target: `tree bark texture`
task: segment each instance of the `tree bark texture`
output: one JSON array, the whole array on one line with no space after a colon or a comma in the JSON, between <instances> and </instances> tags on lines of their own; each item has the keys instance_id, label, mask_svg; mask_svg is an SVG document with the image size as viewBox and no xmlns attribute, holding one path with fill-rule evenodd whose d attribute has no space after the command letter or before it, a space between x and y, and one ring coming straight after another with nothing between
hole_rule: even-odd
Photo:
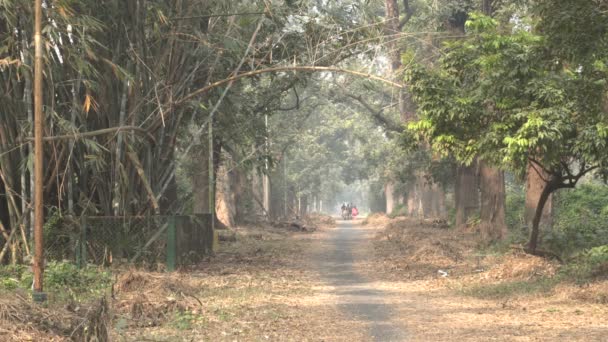
<instances>
[{"instance_id":1,"label":"tree bark texture","mask_svg":"<svg viewBox=\"0 0 608 342\"><path fill-rule=\"evenodd\" d=\"M461 227L466 226L467 221L479 208L479 202L478 179L475 165L470 166L458 166L457 171L455 190L456 224L457 227Z\"/></svg>"},{"instance_id":2,"label":"tree bark texture","mask_svg":"<svg viewBox=\"0 0 608 342\"><path fill-rule=\"evenodd\" d=\"M536 206L535 213L534 217L532 221L532 226L530 234L530 239L528 245L527 251L532 254L536 254L538 246L540 233L540 224L543 214L544 207L552 193L556 190L560 188L559 182L554 179L552 179L547 182L542 191L539 197L538 202Z\"/></svg>"},{"instance_id":3,"label":"tree bark texture","mask_svg":"<svg viewBox=\"0 0 608 342\"><path fill-rule=\"evenodd\" d=\"M504 172L492 167L480 160L480 189L481 196L480 219L480 230L483 241L501 240L507 235L507 228L505 218L505 202L506 196L505 191Z\"/></svg>"},{"instance_id":4,"label":"tree bark texture","mask_svg":"<svg viewBox=\"0 0 608 342\"><path fill-rule=\"evenodd\" d=\"M532 227L536 209L543 191L547 184L545 180L549 180L551 176L539 168L529 165L528 168L526 178L526 187L525 210L524 217L526 225L530 228ZM552 195L550 194L545 203L542 214L541 220L543 226L550 227L552 226Z\"/></svg>"}]
</instances>

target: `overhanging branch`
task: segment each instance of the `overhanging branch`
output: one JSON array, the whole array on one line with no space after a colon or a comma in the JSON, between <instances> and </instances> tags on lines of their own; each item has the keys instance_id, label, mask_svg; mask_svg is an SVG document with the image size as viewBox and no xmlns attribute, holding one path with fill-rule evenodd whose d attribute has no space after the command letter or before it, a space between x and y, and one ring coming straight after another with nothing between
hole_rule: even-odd
<instances>
[{"instance_id":1,"label":"overhanging branch","mask_svg":"<svg viewBox=\"0 0 608 342\"><path fill-rule=\"evenodd\" d=\"M334 67L312 66L287 66L283 67L279 67L267 68L238 74L216 82L194 91L174 103L177 105L182 105L188 101L212 89L235 81L243 78L250 77L266 73L293 71L318 72L320 71L344 73L382 82L389 85L400 89L405 87L404 85L376 75L357 71Z\"/></svg>"}]
</instances>

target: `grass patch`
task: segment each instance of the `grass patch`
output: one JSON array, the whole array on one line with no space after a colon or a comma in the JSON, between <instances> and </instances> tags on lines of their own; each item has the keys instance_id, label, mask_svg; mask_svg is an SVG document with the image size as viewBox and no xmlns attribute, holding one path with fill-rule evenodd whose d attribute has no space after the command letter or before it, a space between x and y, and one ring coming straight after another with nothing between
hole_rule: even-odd
<instances>
[{"instance_id":1,"label":"grass patch","mask_svg":"<svg viewBox=\"0 0 608 342\"><path fill-rule=\"evenodd\" d=\"M205 318L201 315L194 312L188 311L177 311L173 313L168 326L178 330L191 330L196 327L204 325L206 323Z\"/></svg>"},{"instance_id":2,"label":"grass patch","mask_svg":"<svg viewBox=\"0 0 608 342\"><path fill-rule=\"evenodd\" d=\"M555 277L551 278L541 278L529 281L521 281L505 282L494 284L490 284L476 285L460 289L460 292L465 295L483 299L504 299L516 296L540 294L545 295L551 293L554 288L560 281L560 277Z\"/></svg>"},{"instance_id":3,"label":"grass patch","mask_svg":"<svg viewBox=\"0 0 608 342\"><path fill-rule=\"evenodd\" d=\"M49 293L49 300L57 302L83 302L94 298L98 298L107 292L111 286L112 278L110 272L101 268L91 266L81 269L69 262L50 262L46 265L44 277L44 283L45 291ZM33 274L30 268L24 265L13 265L0 267L0 290L7 291L23 290L30 291L32 286L33 278Z\"/></svg>"}]
</instances>

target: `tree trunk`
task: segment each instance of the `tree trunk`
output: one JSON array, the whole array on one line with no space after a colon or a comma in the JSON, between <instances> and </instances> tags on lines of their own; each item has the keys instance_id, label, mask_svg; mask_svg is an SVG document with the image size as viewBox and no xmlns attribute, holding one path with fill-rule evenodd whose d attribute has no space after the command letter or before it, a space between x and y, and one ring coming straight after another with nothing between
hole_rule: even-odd
<instances>
[{"instance_id":1,"label":"tree trunk","mask_svg":"<svg viewBox=\"0 0 608 342\"><path fill-rule=\"evenodd\" d=\"M423 184L423 190L421 193L422 213L421 217L426 218L433 218L437 217L437 212L436 214L434 202L436 196L435 191L434 184L425 181Z\"/></svg>"},{"instance_id":2,"label":"tree trunk","mask_svg":"<svg viewBox=\"0 0 608 342\"><path fill-rule=\"evenodd\" d=\"M246 212L245 190L247 186L246 182L246 178L243 171L238 166L232 170L233 176L233 189L232 193L234 197L235 209L235 214L234 218L236 224L242 223L244 220Z\"/></svg>"},{"instance_id":3,"label":"tree trunk","mask_svg":"<svg viewBox=\"0 0 608 342\"><path fill-rule=\"evenodd\" d=\"M539 202L540 197L547 183L544 181L549 179L550 175L546 173L541 169L532 167L532 165L528 165L526 180L525 215L524 213L525 222L528 227L532 227L537 205ZM549 195L544 206L542 214L541 222L543 222L543 226L551 227L552 223L552 195Z\"/></svg>"},{"instance_id":4,"label":"tree trunk","mask_svg":"<svg viewBox=\"0 0 608 342\"><path fill-rule=\"evenodd\" d=\"M407 194L406 199L408 215L410 217L418 217L420 209L420 201L418 187L418 183L414 181L414 183L410 185Z\"/></svg>"},{"instance_id":5,"label":"tree trunk","mask_svg":"<svg viewBox=\"0 0 608 342\"><path fill-rule=\"evenodd\" d=\"M477 211L479 207L479 202L478 179L475 166L458 166L457 171L455 190L456 224L457 227L464 227L471 215Z\"/></svg>"},{"instance_id":6,"label":"tree trunk","mask_svg":"<svg viewBox=\"0 0 608 342\"><path fill-rule=\"evenodd\" d=\"M445 204L445 192L438 183L431 186L431 200L430 211L428 217L434 218L445 219L447 216L447 210Z\"/></svg>"},{"instance_id":7,"label":"tree trunk","mask_svg":"<svg viewBox=\"0 0 608 342\"><path fill-rule=\"evenodd\" d=\"M480 228L482 239L485 241L501 240L507 235L507 228L505 220L505 202L506 196L505 192L504 173L498 169L490 167L482 161L480 161L480 179L481 199L480 222Z\"/></svg>"},{"instance_id":8,"label":"tree trunk","mask_svg":"<svg viewBox=\"0 0 608 342\"><path fill-rule=\"evenodd\" d=\"M386 209L386 214L388 215L392 213L394 209L395 205L394 190L394 185L393 183L389 181L385 186Z\"/></svg>"},{"instance_id":9,"label":"tree trunk","mask_svg":"<svg viewBox=\"0 0 608 342\"><path fill-rule=\"evenodd\" d=\"M262 174L263 199L264 214L265 213L270 219L271 211L271 185L270 176L268 173L268 169L266 169L265 173Z\"/></svg>"},{"instance_id":10,"label":"tree trunk","mask_svg":"<svg viewBox=\"0 0 608 342\"><path fill-rule=\"evenodd\" d=\"M208 148L206 145L202 145L193 153L193 158L197 167L192 171L191 175L193 190L193 213L196 214L209 213L209 163Z\"/></svg>"},{"instance_id":11,"label":"tree trunk","mask_svg":"<svg viewBox=\"0 0 608 342\"><path fill-rule=\"evenodd\" d=\"M235 225L236 207L236 197L234 193L235 187L235 178L234 173L231 169L233 166L229 159L223 157L223 161L220 165L216 174L216 190L215 194L216 198L216 215L219 222L228 227L232 227Z\"/></svg>"},{"instance_id":12,"label":"tree trunk","mask_svg":"<svg viewBox=\"0 0 608 342\"><path fill-rule=\"evenodd\" d=\"M300 198L300 216L303 217L307 215L308 215L308 196L306 195L302 195Z\"/></svg>"},{"instance_id":13,"label":"tree trunk","mask_svg":"<svg viewBox=\"0 0 608 342\"><path fill-rule=\"evenodd\" d=\"M532 222L532 226L530 235L530 239L528 245L527 252L532 254L536 254L537 250L540 232L540 224L543 214L544 207L547 201L553 192L558 189L554 180L550 180L544 187L541 193L535 210L535 214Z\"/></svg>"}]
</instances>

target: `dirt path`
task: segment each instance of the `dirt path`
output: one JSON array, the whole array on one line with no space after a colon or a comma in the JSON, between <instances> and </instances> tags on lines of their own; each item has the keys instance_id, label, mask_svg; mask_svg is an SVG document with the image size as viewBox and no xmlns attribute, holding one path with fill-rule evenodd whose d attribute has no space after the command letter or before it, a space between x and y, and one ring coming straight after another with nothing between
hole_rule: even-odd
<instances>
[{"instance_id":1,"label":"dirt path","mask_svg":"<svg viewBox=\"0 0 608 342\"><path fill-rule=\"evenodd\" d=\"M379 289L357 272L354 264L369 256L359 252L367 250L364 245L369 243L370 233L360 225L360 221L338 221L336 229L330 230L324 238L320 240L320 249L316 256L317 266L324 280L330 287L328 291L335 301L337 306L346 316L359 321L367 327L369 339L375 341L402 341L406 339L406 334L404 329L393 322L395 308L387 302L388 294Z\"/></svg>"},{"instance_id":2,"label":"dirt path","mask_svg":"<svg viewBox=\"0 0 608 342\"><path fill-rule=\"evenodd\" d=\"M324 220L315 233L293 231L282 227L254 226L235 229L236 239L225 243L215 257L180 272L147 272L130 268L117 274L110 303L112 336L115 341L321 341L327 342L394 341L608 341L608 280L580 286L575 283L553 284L545 272L553 267L548 262L531 256L512 254L478 259L471 237L459 231L438 228L417 220L371 220L367 223ZM86 310L76 312L63 302L54 301L46 308L31 305L19 291L0 289L0 341L68 341L72 329L48 328L68 326L65 318L80 315ZM444 270L450 274L444 277L438 270Z\"/></svg>"}]
</instances>

